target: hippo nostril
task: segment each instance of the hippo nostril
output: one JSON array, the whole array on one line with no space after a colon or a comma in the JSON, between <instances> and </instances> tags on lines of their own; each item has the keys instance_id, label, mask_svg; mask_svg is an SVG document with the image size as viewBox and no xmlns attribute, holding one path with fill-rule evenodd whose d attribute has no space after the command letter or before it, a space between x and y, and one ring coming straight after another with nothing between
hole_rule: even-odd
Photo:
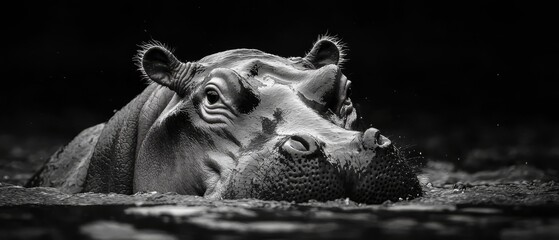
<instances>
[{"instance_id":1,"label":"hippo nostril","mask_svg":"<svg viewBox=\"0 0 559 240\"><path fill-rule=\"evenodd\" d=\"M305 135L293 135L288 138L283 145L283 149L292 154L310 154L316 151L318 147L316 142L312 137Z\"/></svg>"},{"instance_id":2,"label":"hippo nostril","mask_svg":"<svg viewBox=\"0 0 559 240\"><path fill-rule=\"evenodd\" d=\"M374 138L377 144L377 145L381 145L383 144L383 140L381 136L383 136L380 133L380 131L377 131L375 134Z\"/></svg>"},{"instance_id":3,"label":"hippo nostril","mask_svg":"<svg viewBox=\"0 0 559 240\"><path fill-rule=\"evenodd\" d=\"M304 152L309 150L309 145L302 137L298 136L293 136L285 143L288 144L293 148L296 150Z\"/></svg>"},{"instance_id":4,"label":"hippo nostril","mask_svg":"<svg viewBox=\"0 0 559 240\"><path fill-rule=\"evenodd\" d=\"M383 148L387 147L391 145L391 141L386 137L382 135L379 135L379 147Z\"/></svg>"},{"instance_id":5,"label":"hippo nostril","mask_svg":"<svg viewBox=\"0 0 559 240\"><path fill-rule=\"evenodd\" d=\"M374 128L368 128L363 135L362 143L364 148L367 149L376 149L374 148L379 147L383 148L386 147L391 144L390 140L387 138L381 135L379 130Z\"/></svg>"}]
</instances>

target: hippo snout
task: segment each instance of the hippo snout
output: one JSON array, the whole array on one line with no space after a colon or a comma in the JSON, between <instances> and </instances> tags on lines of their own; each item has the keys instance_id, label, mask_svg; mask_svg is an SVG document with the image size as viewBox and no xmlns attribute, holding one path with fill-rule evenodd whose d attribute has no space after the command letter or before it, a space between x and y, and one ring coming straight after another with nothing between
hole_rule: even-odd
<instances>
[{"instance_id":1,"label":"hippo snout","mask_svg":"<svg viewBox=\"0 0 559 240\"><path fill-rule=\"evenodd\" d=\"M322 136L318 136L302 133L280 137L274 148L264 150L253 155L253 159L244 170L238 174L234 181L229 197L236 198L245 198L249 197L272 200L283 200L301 202L307 201L312 199L322 201L344 198L349 198L355 201L365 203L381 203L387 200L397 201L401 199L410 199L421 195L421 190L417 178L409 165L389 139L380 134L380 130L369 128L364 132L346 131L346 140L333 143Z\"/></svg>"}]
</instances>

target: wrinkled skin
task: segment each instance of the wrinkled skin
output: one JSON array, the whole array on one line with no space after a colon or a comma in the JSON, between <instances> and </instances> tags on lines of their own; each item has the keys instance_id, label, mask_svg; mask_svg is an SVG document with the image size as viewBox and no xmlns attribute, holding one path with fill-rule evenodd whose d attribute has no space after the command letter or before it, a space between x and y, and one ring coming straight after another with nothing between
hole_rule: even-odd
<instances>
[{"instance_id":1,"label":"wrinkled skin","mask_svg":"<svg viewBox=\"0 0 559 240\"><path fill-rule=\"evenodd\" d=\"M106 123L84 131L65 148L54 155L41 171L30 181L29 186L55 186L70 192L113 192L129 194L140 191L174 192L214 198L254 198L291 201L328 200L348 197L358 202L373 203L417 197L422 193L417 178L389 140L372 127L363 132L353 130L357 115L350 98L351 83L340 70L341 52L336 42L328 38L319 39L306 57L284 58L250 49L231 50L211 55L196 62L179 62L169 50L157 44L147 45L140 53L138 60L142 72L152 83L137 97Z\"/></svg>"}]
</instances>

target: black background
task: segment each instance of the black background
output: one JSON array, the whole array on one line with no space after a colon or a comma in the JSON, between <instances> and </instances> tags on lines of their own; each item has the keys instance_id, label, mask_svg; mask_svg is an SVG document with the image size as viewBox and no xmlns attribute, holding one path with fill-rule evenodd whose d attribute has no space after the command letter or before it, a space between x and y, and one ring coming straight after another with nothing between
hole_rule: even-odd
<instances>
[{"instance_id":1,"label":"black background","mask_svg":"<svg viewBox=\"0 0 559 240\"><path fill-rule=\"evenodd\" d=\"M354 83L353 100L360 105L365 127L371 124L402 145L414 147L433 157L450 160L465 157L470 150L498 144L511 147L526 144L554 147L557 142L557 113L559 98L559 47L557 7L526 1L452 1L425 3L414 1L391 1L384 3L361 1L316 2L259 0L238 2L192 1L168 2L102 3L97 1L74 3L31 3L4 8L2 17L4 46L2 53L1 119L0 133L21 135L50 134L70 138L84 128L106 120L146 87L132 61L140 43L154 39L173 47L180 60L196 60L213 53L234 48L255 48L284 57L304 55L319 35L327 33L340 37L349 47L345 73Z\"/></svg>"}]
</instances>

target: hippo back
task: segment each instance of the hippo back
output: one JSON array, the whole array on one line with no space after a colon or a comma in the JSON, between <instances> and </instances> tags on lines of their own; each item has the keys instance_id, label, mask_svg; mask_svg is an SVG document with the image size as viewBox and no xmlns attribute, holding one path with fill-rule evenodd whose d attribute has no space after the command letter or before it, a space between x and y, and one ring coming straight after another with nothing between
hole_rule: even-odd
<instances>
[{"instance_id":1,"label":"hippo back","mask_svg":"<svg viewBox=\"0 0 559 240\"><path fill-rule=\"evenodd\" d=\"M108 122L99 124L84 130L65 146L52 155L45 164L27 183L26 187L42 186L47 187L56 187L67 193L90 192L112 192L126 194L132 194L132 180L138 140L145 134L145 127L151 124L157 117L157 113L162 111L173 95L171 90L151 83L144 91L119 111L115 113Z\"/></svg>"}]
</instances>

